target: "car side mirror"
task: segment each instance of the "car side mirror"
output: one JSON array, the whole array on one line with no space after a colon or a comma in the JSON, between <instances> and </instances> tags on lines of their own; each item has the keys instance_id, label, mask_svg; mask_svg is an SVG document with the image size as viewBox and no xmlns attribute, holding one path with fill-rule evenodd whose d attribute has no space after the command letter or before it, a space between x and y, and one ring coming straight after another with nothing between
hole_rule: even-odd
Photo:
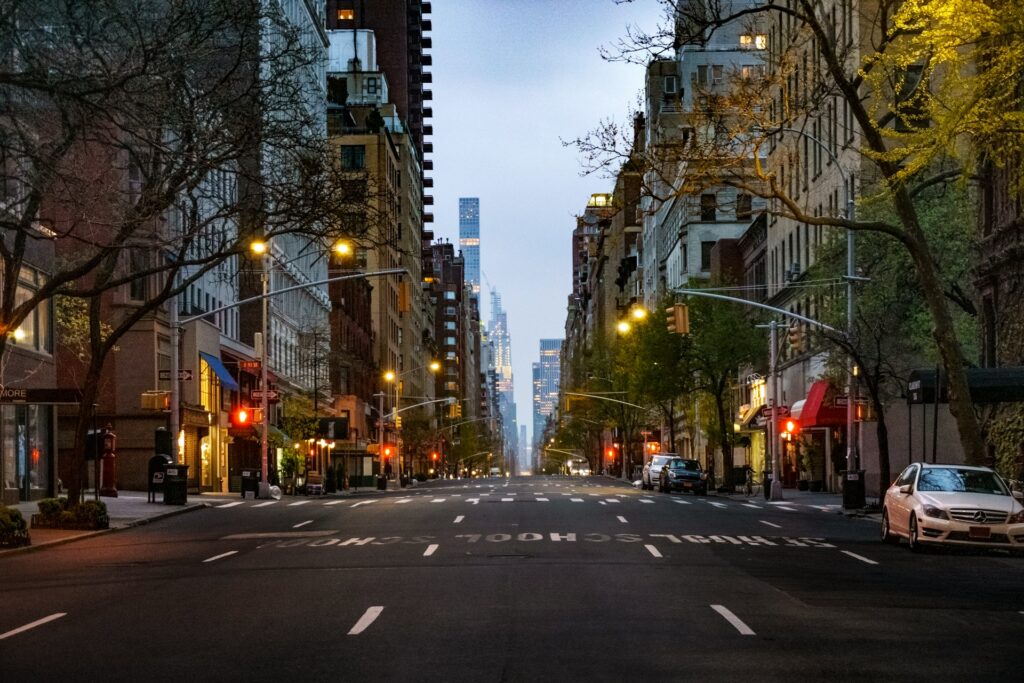
<instances>
[{"instance_id":1,"label":"car side mirror","mask_svg":"<svg viewBox=\"0 0 1024 683\"><path fill-rule=\"evenodd\" d=\"M1019 501L1024 502L1024 491L1014 490L1016 491L1012 491L1012 495L1015 499Z\"/></svg>"},{"instance_id":2,"label":"car side mirror","mask_svg":"<svg viewBox=\"0 0 1024 683\"><path fill-rule=\"evenodd\" d=\"M908 494L912 493L912 485L908 484L899 486L899 492L902 494Z\"/></svg>"}]
</instances>

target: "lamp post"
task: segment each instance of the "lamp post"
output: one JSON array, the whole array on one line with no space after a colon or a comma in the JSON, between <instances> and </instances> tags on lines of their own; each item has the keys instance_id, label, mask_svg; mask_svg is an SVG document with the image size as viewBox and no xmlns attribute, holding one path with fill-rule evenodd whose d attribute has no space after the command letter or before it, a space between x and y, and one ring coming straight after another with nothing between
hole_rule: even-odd
<instances>
[{"instance_id":1,"label":"lamp post","mask_svg":"<svg viewBox=\"0 0 1024 683\"><path fill-rule=\"evenodd\" d=\"M402 473L403 465L401 457L401 441L400 430L398 426L398 414L401 410L399 405L402 387L401 378L409 374L428 368L435 373L442 367L439 361L434 360L428 363L398 374L393 371L387 371L384 375L385 380L394 384L394 401L392 415L392 421L395 426L396 440L395 466L396 480L400 488L402 485ZM383 393L381 399L381 410L383 410Z\"/></svg>"},{"instance_id":2,"label":"lamp post","mask_svg":"<svg viewBox=\"0 0 1024 683\"><path fill-rule=\"evenodd\" d=\"M266 242L258 241L252 244L252 252L260 256L262 293L261 306L260 378L261 394L261 433L260 448L261 480L259 486L259 497L264 498L269 497L269 424L268 347L269 307L269 246Z\"/></svg>"}]
</instances>

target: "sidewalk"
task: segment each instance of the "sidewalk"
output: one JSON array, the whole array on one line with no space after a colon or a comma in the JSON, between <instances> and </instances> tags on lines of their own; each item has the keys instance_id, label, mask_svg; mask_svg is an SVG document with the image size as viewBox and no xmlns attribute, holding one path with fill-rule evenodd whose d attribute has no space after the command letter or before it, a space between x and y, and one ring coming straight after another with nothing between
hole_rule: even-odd
<instances>
[{"instance_id":1,"label":"sidewalk","mask_svg":"<svg viewBox=\"0 0 1024 683\"><path fill-rule=\"evenodd\" d=\"M203 495L189 495L187 505L164 505L162 494L156 494L156 503L147 502L147 491L120 491L117 497L101 497L100 500L106 504L110 523L109 529L90 531L54 529L31 529L31 515L38 513L38 501L22 502L14 506L20 511L30 526L31 545L20 548L6 549L0 550L0 557L11 553L29 551L43 547L69 542L97 535L142 525L155 520L207 507ZM94 496L91 492L86 495L86 500L94 500ZM218 494L224 498L228 494Z\"/></svg>"}]
</instances>

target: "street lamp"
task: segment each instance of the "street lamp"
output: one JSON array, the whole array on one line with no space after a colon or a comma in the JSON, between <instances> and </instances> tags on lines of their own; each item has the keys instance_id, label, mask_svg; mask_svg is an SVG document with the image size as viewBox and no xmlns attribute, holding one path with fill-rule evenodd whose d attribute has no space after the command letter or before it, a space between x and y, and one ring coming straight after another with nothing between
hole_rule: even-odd
<instances>
[{"instance_id":1,"label":"street lamp","mask_svg":"<svg viewBox=\"0 0 1024 683\"><path fill-rule=\"evenodd\" d=\"M260 445L261 455L261 480L259 486L259 497L265 498L269 497L269 474L268 470L269 432L269 410L268 357L269 299L269 277L270 273L268 259L270 255L269 244L262 240L256 240L250 246L252 253L260 257L261 267L262 299L260 366L261 380L261 441Z\"/></svg>"},{"instance_id":2,"label":"street lamp","mask_svg":"<svg viewBox=\"0 0 1024 683\"><path fill-rule=\"evenodd\" d=\"M400 488L402 484L402 475L403 463L401 457L401 438L398 424L400 408L399 404L402 387L401 378L412 373L428 368L434 374L441 369L440 361L434 360L428 363L397 374L393 371L389 370L384 373L384 380L394 384L394 401L392 415L392 421L395 426L396 441L395 468L396 480ZM381 412L382 428L380 433L383 440L383 392L381 392Z\"/></svg>"}]
</instances>

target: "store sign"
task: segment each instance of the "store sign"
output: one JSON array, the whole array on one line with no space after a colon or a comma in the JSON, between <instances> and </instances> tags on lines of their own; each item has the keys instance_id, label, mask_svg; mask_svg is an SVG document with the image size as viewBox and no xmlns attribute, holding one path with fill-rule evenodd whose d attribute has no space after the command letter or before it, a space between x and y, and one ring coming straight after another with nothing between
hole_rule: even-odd
<instances>
[{"instance_id":1,"label":"store sign","mask_svg":"<svg viewBox=\"0 0 1024 683\"><path fill-rule=\"evenodd\" d=\"M34 388L4 387L0 392L0 403L64 404L78 404L81 399L81 393L74 389L48 388Z\"/></svg>"}]
</instances>

